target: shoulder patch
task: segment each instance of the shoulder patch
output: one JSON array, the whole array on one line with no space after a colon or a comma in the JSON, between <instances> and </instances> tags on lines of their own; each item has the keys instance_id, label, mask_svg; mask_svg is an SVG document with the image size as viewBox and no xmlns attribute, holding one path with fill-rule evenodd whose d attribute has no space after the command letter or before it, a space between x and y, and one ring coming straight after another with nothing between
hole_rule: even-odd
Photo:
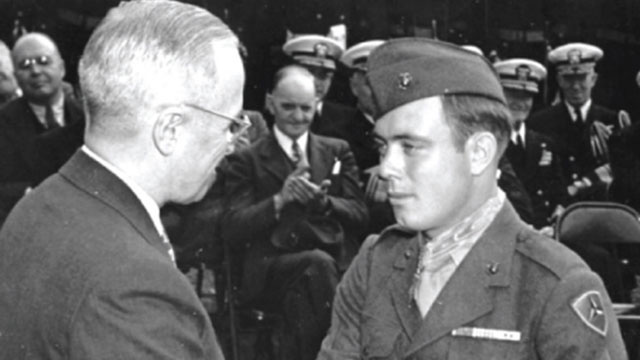
<instances>
[{"instance_id":1,"label":"shoulder patch","mask_svg":"<svg viewBox=\"0 0 640 360\"><path fill-rule=\"evenodd\" d=\"M603 307L603 303L601 295L598 291L592 290L584 293L574 300L571 306L583 323L596 332L604 336L606 336L608 325L608 321Z\"/></svg>"}]
</instances>

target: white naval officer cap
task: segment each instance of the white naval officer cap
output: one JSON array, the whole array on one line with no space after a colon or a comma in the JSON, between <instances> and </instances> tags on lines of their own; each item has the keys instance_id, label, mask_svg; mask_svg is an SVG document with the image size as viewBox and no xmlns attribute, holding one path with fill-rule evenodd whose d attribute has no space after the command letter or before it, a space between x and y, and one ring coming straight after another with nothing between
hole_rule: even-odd
<instances>
[{"instance_id":1,"label":"white naval officer cap","mask_svg":"<svg viewBox=\"0 0 640 360\"><path fill-rule=\"evenodd\" d=\"M582 43L569 43L556 48L549 52L548 57L549 62L555 65L558 74L564 75L589 73L594 71L595 65L604 55L603 51L598 47L593 45Z\"/></svg>"},{"instance_id":2,"label":"white naval officer cap","mask_svg":"<svg viewBox=\"0 0 640 360\"><path fill-rule=\"evenodd\" d=\"M332 70L336 70L336 62L340 57L344 50L343 46L336 40L325 36L312 34L314 35L299 35L287 41L283 46L283 52L299 64L319 67Z\"/></svg>"},{"instance_id":3,"label":"white naval officer cap","mask_svg":"<svg viewBox=\"0 0 640 360\"><path fill-rule=\"evenodd\" d=\"M362 42L355 45L346 50L340 59L341 62L347 67L354 70L361 70L366 71L366 63L368 58L371 51L379 46L384 43L384 40L371 40Z\"/></svg>"},{"instance_id":4,"label":"white naval officer cap","mask_svg":"<svg viewBox=\"0 0 640 360\"><path fill-rule=\"evenodd\" d=\"M497 62L493 65L499 76L500 82L503 87L513 89L522 90L533 93L539 93L539 88L538 83L544 79L547 75L546 68L541 64L533 60L521 58L515 58Z\"/></svg>"}]
</instances>

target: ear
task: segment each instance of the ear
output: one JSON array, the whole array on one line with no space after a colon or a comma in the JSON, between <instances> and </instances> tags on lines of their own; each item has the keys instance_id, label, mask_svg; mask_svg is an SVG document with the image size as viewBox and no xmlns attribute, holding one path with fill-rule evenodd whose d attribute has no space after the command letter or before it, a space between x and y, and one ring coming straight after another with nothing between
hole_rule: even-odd
<instances>
[{"instance_id":1,"label":"ear","mask_svg":"<svg viewBox=\"0 0 640 360\"><path fill-rule=\"evenodd\" d=\"M156 147L163 156L169 156L176 150L179 138L182 133L182 128L185 123L185 117L181 112L174 110L168 109L162 112L158 117L153 127L153 140Z\"/></svg>"},{"instance_id":2,"label":"ear","mask_svg":"<svg viewBox=\"0 0 640 360\"><path fill-rule=\"evenodd\" d=\"M271 115L275 115L275 106L274 102L273 97L270 93L266 93L265 98L265 106L268 111Z\"/></svg>"},{"instance_id":3,"label":"ear","mask_svg":"<svg viewBox=\"0 0 640 360\"><path fill-rule=\"evenodd\" d=\"M498 147L497 140L493 134L486 131L473 133L466 142L466 151L469 157L470 167L472 175L480 175L487 169L494 160L498 152Z\"/></svg>"},{"instance_id":4,"label":"ear","mask_svg":"<svg viewBox=\"0 0 640 360\"><path fill-rule=\"evenodd\" d=\"M595 85L597 82L598 77L598 73L594 72L591 76L591 82L592 86L596 86Z\"/></svg>"}]
</instances>

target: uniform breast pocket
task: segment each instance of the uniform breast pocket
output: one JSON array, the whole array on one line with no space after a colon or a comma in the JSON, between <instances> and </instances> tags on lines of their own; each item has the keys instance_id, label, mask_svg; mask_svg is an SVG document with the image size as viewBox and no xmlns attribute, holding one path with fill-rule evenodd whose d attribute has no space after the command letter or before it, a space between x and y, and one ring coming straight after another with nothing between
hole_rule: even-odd
<instances>
[{"instance_id":1,"label":"uniform breast pocket","mask_svg":"<svg viewBox=\"0 0 640 360\"><path fill-rule=\"evenodd\" d=\"M451 336L449 350L447 359L452 360L465 360L469 359L480 360L493 360L516 359L527 359L531 358L527 354L527 346L524 338L518 341L512 341L492 339L464 337Z\"/></svg>"},{"instance_id":2,"label":"uniform breast pocket","mask_svg":"<svg viewBox=\"0 0 640 360\"><path fill-rule=\"evenodd\" d=\"M400 358L398 352L393 352L401 332L400 324L395 323L378 315L373 315L365 313L362 326L362 348L361 359L383 359L388 360Z\"/></svg>"}]
</instances>

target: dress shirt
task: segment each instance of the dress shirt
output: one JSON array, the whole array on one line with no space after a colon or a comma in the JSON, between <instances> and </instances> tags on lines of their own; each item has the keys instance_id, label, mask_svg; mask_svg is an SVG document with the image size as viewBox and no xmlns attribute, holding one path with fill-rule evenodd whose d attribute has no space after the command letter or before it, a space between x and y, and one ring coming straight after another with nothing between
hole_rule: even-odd
<instances>
[{"instance_id":1,"label":"dress shirt","mask_svg":"<svg viewBox=\"0 0 640 360\"><path fill-rule=\"evenodd\" d=\"M175 264L175 255L171 246L160 217L160 210L158 205L153 198L132 179L122 171L94 152L85 145L83 145L81 150L94 160L103 166L127 185L139 200L148 214L158 234L165 243L169 245L168 250L169 255Z\"/></svg>"},{"instance_id":2,"label":"dress shirt","mask_svg":"<svg viewBox=\"0 0 640 360\"><path fill-rule=\"evenodd\" d=\"M61 126L65 126L64 111L64 95L61 95L58 100L57 100L51 105L56 122ZM29 105L35 114L38 120L45 128L47 127L46 116L46 106L39 105L29 102Z\"/></svg>"},{"instance_id":3,"label":"dress shirt","mask_svg":"<svg viewBox=\"0 0 640 360\"><path fill-rule=\"evenodd\" d=\"M590 108L592 103L592 102L591 98L580 107L580 111L582 116L583 121L586 121L588 112ZM565 101L564 103L568 110L570 115L573 122L575 122L577 117L573 105L571 105Z\"/></svg>"},{"instance_id":4,"label":"dress shirt","mask_svg":"<svg viewBox=\"0 0 640 360\"><path fill-rule=\"evenodd\" d=\"M523 147L526 147L526 142L525 134L526 130L525 128L525 124L523 123L517 131L512 131L511 136L511 141L516 145L518 145L517 136L520 136L520 138L522 142Z\"/></svg>"},{"instance_id":5,"label":"dress shirt","mask_svg":"<svg viewBox=\"0 0 640 360\"><path fill-rule=\"evenodd\" d=\"M274 134L277 141L279 145L289 158L293 161L295 160L292 149L292 147L294 140L289 137L279 130L277 126L274 126ZM308 165L307 148L309 134L308 131L295 140L298 144L300 148L301 154L300 162L304 161Z\"/></svg>"}]
</instances>

